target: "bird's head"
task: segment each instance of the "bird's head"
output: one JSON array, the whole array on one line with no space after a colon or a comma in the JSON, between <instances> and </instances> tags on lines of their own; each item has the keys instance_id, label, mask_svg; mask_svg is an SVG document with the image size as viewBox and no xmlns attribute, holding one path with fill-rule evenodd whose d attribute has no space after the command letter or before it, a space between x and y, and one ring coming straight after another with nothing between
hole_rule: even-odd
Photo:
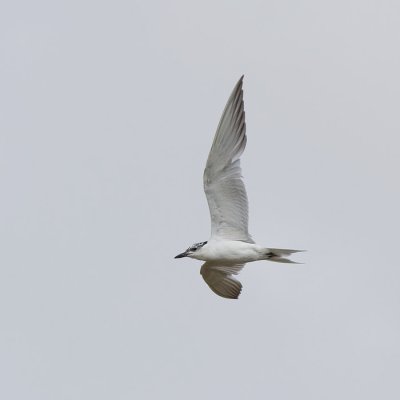
<instances>
[{"instance_id":1,"label":"bird's head","mask_svg":"<svg viewBox=\"0 0 400 400\"><path fill-rule=\"evenodd\" d=\"M207 244L207 241L204 242L196 243L191 246L185 251L182 253L181 253L174 257L176 258L190 257L192 256L201 248L206 244Z\"/></svg>"}]
</instances>

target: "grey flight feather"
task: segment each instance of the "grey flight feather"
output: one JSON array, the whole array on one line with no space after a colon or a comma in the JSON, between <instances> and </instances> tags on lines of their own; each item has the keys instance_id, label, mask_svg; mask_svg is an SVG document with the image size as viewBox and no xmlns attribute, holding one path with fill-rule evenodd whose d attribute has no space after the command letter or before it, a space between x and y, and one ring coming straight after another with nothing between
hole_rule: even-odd
<instances>
[{"instance_id":1,"label":"grey flight feather","mask_svg":"<svg viewBox=\"0 0 400 400\"><path fill-rule=\"evenodd\" d=\"M237 275L244 266L244 264L226 265L226 266L211 262L207 262L202 265L200 272L203 278L213 292L222 297L232 299L238 299L242 289L242 284L231 275Z\"/></svg>"},{"instance_id":2,"label":"grey flight feather","mask_svg":"<svg viewBox=\"0 0 400 400\"><path fill-rule=\"evenodd\" d=\"M241 173L240 157L246 147L246 131L242 84L243 84L243 75L236 85L228 100L219 123L208 158L203 178L205 192L210 210L211 222L211 238L237 240L254 243L248 231L248 203L247 196Z\"/></svg>"}]
</instances>

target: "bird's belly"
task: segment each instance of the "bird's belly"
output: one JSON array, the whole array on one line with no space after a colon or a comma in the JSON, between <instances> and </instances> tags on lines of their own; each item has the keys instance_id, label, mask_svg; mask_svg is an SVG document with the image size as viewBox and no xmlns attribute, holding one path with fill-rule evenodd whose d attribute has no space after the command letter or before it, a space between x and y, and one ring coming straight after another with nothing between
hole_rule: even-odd
<instances>
[{"instance_id":1,"label":"bird's belly","mask_svg":"<svg viewBox=\"0 0 400 400\"><path fill-rule=\"evenodd\" d=\"M260 253L258 247L254 244L236 241L221 241L208 244L202 248L202 252L196 258L206 261L212 261L230 263L245 263L258 260L260 259Z\"/></svg>"}]
</instances>

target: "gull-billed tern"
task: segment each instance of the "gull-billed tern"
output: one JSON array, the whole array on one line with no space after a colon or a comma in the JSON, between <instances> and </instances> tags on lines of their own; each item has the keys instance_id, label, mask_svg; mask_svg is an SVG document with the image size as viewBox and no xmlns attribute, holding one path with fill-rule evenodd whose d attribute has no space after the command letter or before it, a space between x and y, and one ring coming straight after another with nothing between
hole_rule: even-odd
<instances>
[{"instance_id":1,"label":"gull-billed tern","mask_svg":"<svg viewBox=\"0 0 400 400\"><path fill-rule=\"evenodd\" d=\"M211 217L211 235L210 240L194 244L174 258L188 257L205 261L201 268L200 273L213 292L220 296L231 299L237 299L241 292L242 286L240 282L232 276L239 273L246 263L261 260L266 260L285 263L294 263L285 257L302 250L279 249L269 248L257 245L252 239L248 231L248 203L247 196L241 173L240 158L246 146L246 129L242 87L243 81L243 75L234 88L228 100L219 123L204 171L203 182Z\"/></svg>"}]
</instances>

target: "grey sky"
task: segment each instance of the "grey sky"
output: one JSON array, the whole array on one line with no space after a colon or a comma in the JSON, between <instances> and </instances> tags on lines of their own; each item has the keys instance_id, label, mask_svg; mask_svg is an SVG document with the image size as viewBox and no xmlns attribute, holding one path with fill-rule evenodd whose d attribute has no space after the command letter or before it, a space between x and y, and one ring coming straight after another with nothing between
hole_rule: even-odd
<instances>
[{"instance_id":1,"label":"grey sky","mask_svg":"<svg viewBox=\"0 0 400 400\"><path fill-rule=\"evenodd\" d=\"M98 399L316 399L399 399L400 331L399 209L400 134L400 4L395 1L188 1L153 2L19 1L0 6L0 119L1 245L0 258L0 398L9 400ZM244 89L248 142L242 163L250 204L250 231L258 243L273 247L304 248L310 251L299 257L306 265L283 265L259 262L248 266L240 276L244 289L238 302L216 297L201 279L199 262L172 258L194 242L207 240L210 230L208 208L202 189L202 172L222 109L240 74L245 74Z\"/></svg>"}]
</instances>

